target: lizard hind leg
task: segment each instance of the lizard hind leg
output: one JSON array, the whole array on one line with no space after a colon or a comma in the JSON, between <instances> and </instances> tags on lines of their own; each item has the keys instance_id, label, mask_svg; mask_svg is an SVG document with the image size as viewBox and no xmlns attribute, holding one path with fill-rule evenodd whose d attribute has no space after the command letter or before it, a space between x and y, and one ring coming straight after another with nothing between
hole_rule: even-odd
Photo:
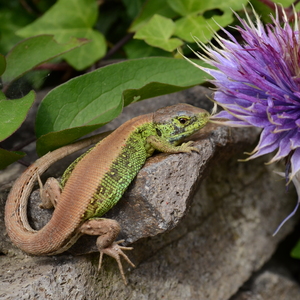
<instances>
[{"instance_id":1,"label":"lizard hind leg","mask_svg":"<svg viewBox=\"0 0 300 300\"><path fill-rule=\"evenodd\" d=\"M126 279L121 261L122 256L132 267L136 267L122 250L132 250L132 247L126 247L119 245L125 240L115 241L115 240L121 229L119 224L116 220L101 218L95 218L86 221L80 228L81 233L91 235L99 235L96 242L97 247L100 253L99 263L98 270L100 270L104 253L112 257L117 261L120 272L125 285L128 283Z\"/></svg>"},{"instance_id":2,"label":"lizard hind leg","mask_svg":"<svg viewBox=\"0 0 300 300\"><path fill-rule=\"evenodd\" d=\"M40 207L46 209L55 208L60 197L61 193L61 188L59 183L56 179L52 177L48 178L44 185L43 184L41 180L39 175L37 175L38 183L39 183L40 191L41 202Z\"/></svg>"}]
</instances>

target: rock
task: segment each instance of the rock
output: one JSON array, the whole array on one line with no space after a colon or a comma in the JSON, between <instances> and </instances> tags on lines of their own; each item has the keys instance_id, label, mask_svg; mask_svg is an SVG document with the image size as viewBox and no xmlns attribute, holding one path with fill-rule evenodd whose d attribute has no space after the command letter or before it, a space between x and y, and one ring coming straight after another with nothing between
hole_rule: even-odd
<instances>
[{"instance_id":1,"label":"rock","mask_svg":"<svg viewBox=\"0 0 300 300\"><path fill-rule=\"evenodd\" d=\"M300 287L298 283L291 279L281 274L266 270L261 274L254 279L250 286L249 290L239 292L236 296L235 296L230 300L293 300L300 299Z\"/></svg>"},{"instance_id":2,"label":"rock","mask_svg":"<svg viewBox=\"0 0 300 300\"><path fill-rule=\"evenodd\" d=\"M212 125L200 134L203 139L196 142L195 146L201 149L200 153L171 155L159 154L148 161L120 202L108 215L120 221L122 228L121 236L129 243L135 242L133 251L129 251L128 255L138 266L133 270L126 269L130 285L124 286L114 260L106 257L100 274L98 278L91 264L97 265L99 254L82 257L66 255L51 257L29 257L12 247L4 233L0 246L3 253L9 254L1 261L3 273L0 283L0 288L2 299L15 299L21 289L26 297L44 299L66 299L66 295L69 291L69 298L76 299L148 299L200 299L225 300L230 298L242 285L257 270L270 258L279 242L292 230L297 218L290 220L274 238L272 234L280 222L293 208L296 197L293 187L287 195L284 182L278 180L271 167L264 165L265 158L243 163L236 160L243 157L242 152L252 150L258 131L251 129L231 129ZM72 253L85 253L93 250L87 241L80 241ZM188 91L188 96L193 93L195 100L199 92L198 87ZM184 97L184 91L171 97L176 98ZM3 204L7 195L1 195ZM35 274L27 279L29 272Z\"/></svg>"},{"instance_id":3,"label":"rock","mask_svg":"<svg viewBox=\"0 0 300 300\"><path fill-rule=\"evenodd\" d=\"M97 284L95 267L94 269L84 256L74 260L72 256L63 255L54 258L46 257L30 257L26 256L20 259L5 257L0 260L1 269L3 270L0 276L0 299L4 300L23 299L21 300L29 299L50 299L74 299L78 300L89 299L97 299L97 293L92 286ZM89 276L82 276L82 274L89 274ZM11 264L13 260L15 263Z\"/></svg>"}]
</instances>

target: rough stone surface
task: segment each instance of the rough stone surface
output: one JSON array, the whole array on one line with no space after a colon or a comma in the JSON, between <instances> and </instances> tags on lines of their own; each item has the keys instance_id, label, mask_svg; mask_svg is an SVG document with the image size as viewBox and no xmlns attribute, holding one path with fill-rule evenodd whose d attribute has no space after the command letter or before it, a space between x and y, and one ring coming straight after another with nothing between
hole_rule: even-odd
<instances>
[{"instance_id":1,"label":"rough stone surface","mask_svg":"<svg viewBox=\"0 0 300 300\"><path fill-rule=\"evenodd\" d=\"M98 293L94 291L94 287L97 283L97 279L95 270L85 257L73 259L73 257L64 255L55 258L45 257L30 257L14 258L12 263L12 259L8 257L1 258L0 263L1 268L0 281L0 299L7 300L28 299L74 299L78 300L89 299L97 299ZM90 276L83 276L88 273Z\"/></svg>"},{"instance_id":2,"label":"rough stone surface","mask_svg":"<svg viewBox=\"0 0 300 300\"><path fill-rule=\"evenodd\" d=\"M268 270L267 270L255 278L251 284L248 290L240 292L230 300L296 300L300 299L300 289L299 284L292 279L284 275Z\"/></svg>"},{"instance_id":3,"label":"rough stone surface","mask_svg":"<svg viewBox=\"0 0 300 300\"><path fill-rule=\"evenodd\" d=\"M200 153L172 155L159 154L149 160L118 205L110 213L115 219L119 220L123 228L122 235L128 243L136 241L128 255L137 264L137 269L127 269L128 265L124 263L129 282L129 286L124 286L114 260L106 257L99 276L95 271L99 255L74 256L65 254L53 257L29 257L11 245L3 227L3 208L8 188L0 194L1 203L0 218L1 250L6 256L1 256L0 299L174 299L197 299L226 300L235 294L239 289L273 254L279 242L292 230L298 218L294 218L285 225L275 238L272 234L280 222L293 208L296 198L295 191L285 192L284 181L279 181L272 168L263 164L266 158L243 163L236 160L243 157L242 151L251 151L257 135L256 130L246 129L231 130L223 127L211 127L201 134L203 140L196 142L196 146L202 149ZM73 251L77 252L90 252L88 242L82 241L85 247ZM188 90L188 95L196 99L199 88ZM274 279L269 279L268 286L270 290L275 286ZM184 92L175 94L181 103L184 96ZM159 103L160 107L174 103L167 104ZM276 287L281 288L279 280ZM261 291L257 288L254 292Z\"/></svg>"}]
</instances>

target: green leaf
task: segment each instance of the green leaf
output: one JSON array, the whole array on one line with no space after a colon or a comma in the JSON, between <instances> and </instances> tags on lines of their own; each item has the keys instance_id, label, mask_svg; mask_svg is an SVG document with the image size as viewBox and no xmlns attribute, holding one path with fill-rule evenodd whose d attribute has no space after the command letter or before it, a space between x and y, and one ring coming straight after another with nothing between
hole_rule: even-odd
<instances>
[{"instance_id":1,"label":"green leaf","mask_svg":"<svg viewBox=\"0 0 300 300\"><path fill-rule=\"evenodd\" d=\"M197 37L201 41L205 43L209 41L213 37L214 33L213 31L216 31L220 29L220 26L224 27L233 22L232 11L226 10L222 16L214 16L214 19L206 19L201 15L189 15L185 17L180 18L175 22L176 26L175 35L188 42L194 42L193 36Z\"/></svg>"},{"instance_id":2,"label":"green leaf","mask_svg":"<svg viewBox=\"0 0 300 300\"><path fill-rule=\"evenodd\" d=\"M44 135L40 137L37 141L36 150L40 157L48 152L56 149L70 143L92 131L106 124L104 123L102 124L97 124L90 126L86 126L71 128L67 130L64 130L56 132L52 132ZM112 118L114 118L121 112L121 108L119 112L117 110L113 111L116 115L111 114Z\"/></svg>"},{"instance_id":3,"label":"green leaf","mask_svg":"<svg viewBox=\"0 0 300 300\"><path fill-rule=\"evenodd\" d=\"M0 148L0 169L4 169L5 168L12 163L20 159L26 155L25 153L21 152L11 152Z\"/></svg>"},{"instance_id":4,"label":"green leaf","mask_svg":"<svg viewBox=\"0 0 300 300\"><path fill-rule=\"evenodd\" d=\"M295 258L300 259L300 240L299 240L296 245L292 250L291 253L291 257Z\"/></svg>"},{"instance_id":5,"label":"green leaf","mask_svg":"<svg viewBox=\"0 0 300 300\"><path fill-rule=\"evenodd\" d=\"M207 42L213 37L213 31L219 30L220 26L225 27L233 22L232 10L239 10L243 8L243 5L247 4L248 0L237 1L233 0L222 1L216 0L205 1L191 0L167 0L171 8L182 16L182 18L177 19L175 23L176 26L175 35L188 42L194 42L193 36L197 37L200 41Z\"/></svg>"},{"instance_id":6,"label":"green leaf","mask_svg":"<svg viewBox=\"0 0 300 300\"><path fill-rule=\"evenodd\" d=\"M208 4L215 1L212 0L208 1L190 0L167 0L168 3L172 9L182 16L187 16L187 15L196 13L206 10L202 8L210 5ZM218 4L219 6L220 4L220 0Z\"/></svg>"},{"instance_id":7,"label":"green leaf","mask_svg":"<svg viewBox=\"0 0 300 300\"><path fill-rule=\"evenodd\" d=\"M108 66L102 68L75 78L60 86L52 90L43 100L38 111L36 121L36 132L39 139L37 143L37 150L39 154L43 154L58 147L71 142L108 122L117 116L121 111L123 107L123 102L127 105L132 102L172 92L202 83L207 80L207 74L198 69L183 59L163 58L145 58L143 59L131 60ZM202 64L202 62L196 62Z\"/></svg>"},{"instance_id":8,"label":"green leaf","mask_svg":"<svg viewBox=\"0 0 300 300\"><path fill-rule=\"evenodd\" d=\"M132 24L129 29L129 32L135 32L143 26L156 14L163 16L167 18L172 18L174 17L178 14L172 10L169 5L167 0L149 0L147 1L146 1L141 12L137 18L136 18Z\"/></svg>"},{"instance_id":9,"label":"green leaf","mask_svg":"<svg viewBox=\"0 0 300 300\"><path fill-rule=\"evenodd\" d=\"M170 52L174 50L183 44L183 42L176 38L170 38L173 34L175 30L175 26L174 22L170 19L163 17L159 15L154 15L148 23L136 32L134 36L135 39L140 39L145 40L145 42L152 46L157 47Z\"/></svg>"},{"instance_id":10,"label":"green leaf","mask_svg":"<svg viewBox=\"0 0 300 300\"><path fill-rule=\"evenodd\" d=\"M51 7L45 14L34 22L17 32L21 37L28 37L40 34L53 34L58 42L63 43L67 42L72 37L87 39L91 39L91 42L78 49L76 49L64 56L70 65L79 70L85 69L86 68L105 55L106 49L105 37L101 33L91 28L94 26L98 16L98 11L97 2L94 0L59 0L56 4Z\"/></svg>"},{"instance_id":11,"label":"green leaf","mask_svg":"<svg viewBox=\"0 0 300 300\"><path fill-rule=\"evenodd\" d=\"M24 40L15 46L8 54L6 58L7 62L7 66L2 78L5 83L9 82L16 79L36 66L40 64L64 53L80 46L86 43L75 38L71 38L67 43L61 44L57 43L53 38L53 36L47 35L43 35L34 37Z\"/></svg>"},{"instance_id":12,"label":"green leaf","mask_svg":"<svg viewBox=\"0 0 300 300\"><path fill-rule=\"evenodd\" d=\"M27 114L35 99L35 93L32 91L20 99L10 100L6 100L5 96L1 91L0 96L0 118L1 122L0 141L5 139L18 129L25 119Z\"/></svg>"},{"instance_id":13,"label":"green leaf","mask_svg":"<svg viewBox=\"0 0 300 300\"><path fill-rule=\"evenodd\" d=\"M66 54L63 56L69 64L73 67L78 70L83 70L90 66L104 56L106 52L106 42L104 36L99 32L95 30L89 29L82 30L82 31L78 30L69 36L74 36L78 38L82 38L89 41L87 44Z\"/></svg>"},{"instance_id":14,"label":"green leaf","mask_svg":"<svg viewBox=\"0 0 300 300\"><path fill-rule=\"evenodd\" d=\"M6 60L4 55L0 54L0 76L3 74L6 68Z\"/></svg>"}]
</instances>

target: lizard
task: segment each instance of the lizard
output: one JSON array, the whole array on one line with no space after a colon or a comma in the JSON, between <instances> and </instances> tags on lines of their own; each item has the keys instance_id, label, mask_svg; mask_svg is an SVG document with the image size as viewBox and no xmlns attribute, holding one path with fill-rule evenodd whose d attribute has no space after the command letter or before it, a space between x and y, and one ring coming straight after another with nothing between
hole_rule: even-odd
<instances>
[{"instance_id":1,"label":"lizard","mask_svg":"<svg viewBox=\"0 0 300 300\"><path fill-rule=\"evenodd\" d=\"M192 141L182 143L183 139L191 135L205 126L209 120L210 115L206 110L186 104L179 104L159 109L155 112L133 118L119 127L74 161L66 170L63 175L60 184L55 178L49 178L43 187L39 176L48 169L50 165L73 152L85 147L92 141L87 139L71 144L48 153L37 160L23 172L21 176L16 180L8 196L5 208L5 221L7 233L14 244L23 251L31 255L54 255L64 252L73 245L82 234L94 235L98 236L96 244L100 254L98 270L101 266L103 254L107 254L116 260L124 283L127 284L121 261L122 256L131 266L136 267L122 250L131 250L132 248L119 245L123 241L115 241L120 231L120 225L113 219L100 218L117 203L146 161L156 150L161 152L172 153L199 151L196 147L192 146ZM55 207L53 214L49 222L39 231L32 229L27 218L27 201L37 180L40 184L40 191L43 208Z\"/></svg>"}]
</instances>

